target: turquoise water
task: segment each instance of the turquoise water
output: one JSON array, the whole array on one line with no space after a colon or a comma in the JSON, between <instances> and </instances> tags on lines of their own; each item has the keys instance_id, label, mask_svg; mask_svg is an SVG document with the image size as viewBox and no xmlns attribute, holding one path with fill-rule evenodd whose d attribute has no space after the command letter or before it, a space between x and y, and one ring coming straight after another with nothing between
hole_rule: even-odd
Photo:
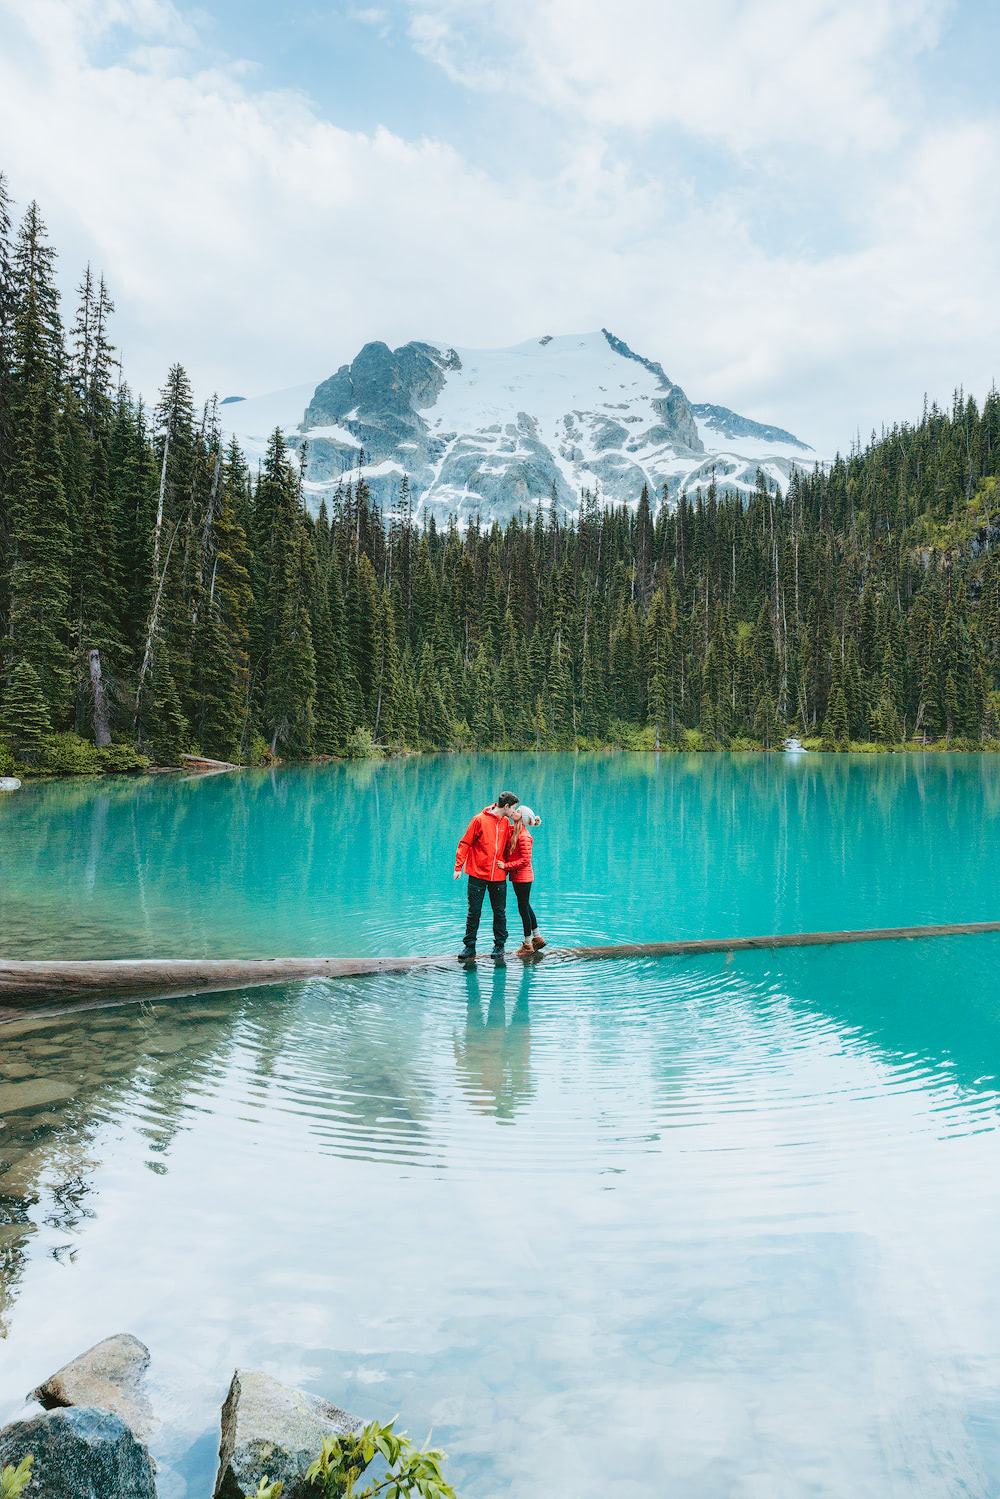
<instances>
[{"instance_id":1,"label":"turquoise water","mask_svg":"<svg viewBox=\"0 0 1000 1499\"><path fill-rule=\"evenodd\" d=\"M0 1030L0 1186L8 1227L0 1226L0 1418L14 1414L28 1387L109 1331L132 1330L152 1348L162 1499L210 1493L220 1404L234 1366L262 1367L370 1416L396 1414L420 1438L432 1426L463 1499L546 1495L767 1499L828 1495L1000 1495L1000 1313L995 1288L1000 1239L1000 940L994 937L596 965L522 964L291 986L24 1022ZM5 956L457 952L464 896L451 878L455 842L472 812L509 786L544 816L535 841L536 909L552 942L593 942L996 918L1000 767L993 757L607 756L440 758L229 776L33 786L0 801L0 926Z\"/></svg>"}]
</instances>

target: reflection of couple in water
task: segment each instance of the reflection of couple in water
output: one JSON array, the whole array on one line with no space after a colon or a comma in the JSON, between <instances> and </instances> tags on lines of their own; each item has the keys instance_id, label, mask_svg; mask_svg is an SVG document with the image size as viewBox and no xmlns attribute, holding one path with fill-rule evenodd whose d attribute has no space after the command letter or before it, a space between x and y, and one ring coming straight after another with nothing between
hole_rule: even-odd
<instances>
[{"instance_id":1,"label":"reflection of couple in water","mask_svg":"<svg viewBox=\"0 0 1000 1499\"><path fill-rule=\"evenodd\" d=\"M454 1049L461 1086L474 1112L493 1115L500 1120L512 1120L519 1105L531 1095L529 999L530 986L537 979L532 965L526 964L521 973L514 1005L508 1021L506 1011L506 987L509 971L505 965L497 964L493 972L487 1014L483 1015L479 971L476 965L469 964L464 975L468 1001L464 1036L455 1036Z\"/></svg>"},{"instance_id":2,"label":"reflection of couple in water","mask_svg":"<svg viewBox=\"0 0 1000 1499\"><path fill-rule=\"evenodd\" d=\"M507 938L506 909L507 875L511 878L523 926L524 938L515 955L528 959L547 945L539 931L530 900L533 872L531 862L533 839L527 828L539 826L541 819L511 792L502 792L493 804L474 817L458 845L454 878L459 879L463 870L468 874L468 912L464 944L458 959L465 961L476 958L476 941L484 898L488 891L493 915L494 944L492 954L495 959L503 959Z\"/></svg>"}]
</instances>

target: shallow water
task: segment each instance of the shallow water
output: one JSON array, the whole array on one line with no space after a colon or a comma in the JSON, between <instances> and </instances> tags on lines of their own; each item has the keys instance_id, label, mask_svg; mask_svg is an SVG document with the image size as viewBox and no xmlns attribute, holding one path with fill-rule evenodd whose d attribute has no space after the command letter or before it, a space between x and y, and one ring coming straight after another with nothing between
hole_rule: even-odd
<instances>
[{"instance_id":1,"label":"shallow water","mask_svg":"<svg viewBox=\"0 0 1000 1499\"><path fill-rule=\"evenodd\" d=\"M151 1346L163 1499L209 1495L214 1474L219 1405L234 1366L264 1367L368 1416L396 1414L420 1438L431 1425L462 1496L761 1496L1000 1495L1000 1308L997 1304L1000 1030L999 938L988 937L687 959L446 971L303 985L87 1013L0 1028L1 1190L11 1226L0 1229L0 1417L13 1415L28 1388L99 1336L130 1329ZM451 882L453 846L471 811L509 784L545 817L536 839L537 908L548 936L572 943L995 918L1000 766L992 757L602 757L440 758L211 779L40 785L0 801L0 918L5 956L447 952L462 929L462 891Z\"/></svg>"}]
</instances>

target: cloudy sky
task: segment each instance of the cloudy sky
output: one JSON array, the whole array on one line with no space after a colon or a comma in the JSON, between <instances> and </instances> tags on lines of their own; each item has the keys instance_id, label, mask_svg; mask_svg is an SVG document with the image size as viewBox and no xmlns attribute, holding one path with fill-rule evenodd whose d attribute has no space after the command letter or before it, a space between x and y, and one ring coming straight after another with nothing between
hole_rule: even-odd
<instances>
[{"instance_id":1,"label":"cloudy sky","mask_svg":"<svg viewBox=\"0 0 1000 1499\"><path fill-rule=\"evenodd\" d=\"M20 205L35 196L59 251L63 284L70 292L87 260L105 272L117 304L116 331L132 385L154 394L170 361L185 363L199 393L254 395L328 375L366 341L429 338L480 348L606 326L664 367L694 400L711 400L790 428L828 452L891 421L919 417L924 392L944 402L959 383L980 397L1000 373L996 248L1000 240L1000 108L993 70L1000 48L1000 7L988 0L391 0L374 5L297 0L0 0L0 164Z\"/></svg>"}]
</instances>

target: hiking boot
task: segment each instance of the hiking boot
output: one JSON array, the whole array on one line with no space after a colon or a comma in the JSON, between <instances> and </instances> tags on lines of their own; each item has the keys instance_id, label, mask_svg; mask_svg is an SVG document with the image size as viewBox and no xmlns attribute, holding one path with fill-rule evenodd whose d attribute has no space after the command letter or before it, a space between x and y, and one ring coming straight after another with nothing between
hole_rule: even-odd
<instances>
[{"instance_id":1,"label":"hiking boot","mask_svg":"<svg viewBox=\"0 0 1000 1499\"><path fill-rule=\"evenodd\" d=\"M504 959L506 954L505 946L499 943L495 943L490 956L495 959Z\"/></svg>"},{"instance_id":2,"label":"hiking boot","mask_svg":"<svg viewBox=\"0 0 1000 1499\"><path fill-rule=\"evenodd\" d=\"M539 951L547 945L545 940L537 930L533 934L531 940L532 947L534 951Z\"/></svg>"},{"instance_id":3,"label":"hiking boot","mask_svg":"<svg viewBox=\"0 0 1000 1499\"><path fill-rule=\"evenodd\" d=\"M466 942L458 956L458 961L468 961L475 960L476 956L476 950L475 945Z\"/></svg>"},{"instance_id":4,"label":"hiking boot","mask_svg":"<svg viewBox=\"0 0 1000 1499\"><path fill-rule=\"evenodd\" d=\"M534 955L534 948L530 938L525 938L516 951L516 956L523 958Z\"/></svg>"}]
</instances>

